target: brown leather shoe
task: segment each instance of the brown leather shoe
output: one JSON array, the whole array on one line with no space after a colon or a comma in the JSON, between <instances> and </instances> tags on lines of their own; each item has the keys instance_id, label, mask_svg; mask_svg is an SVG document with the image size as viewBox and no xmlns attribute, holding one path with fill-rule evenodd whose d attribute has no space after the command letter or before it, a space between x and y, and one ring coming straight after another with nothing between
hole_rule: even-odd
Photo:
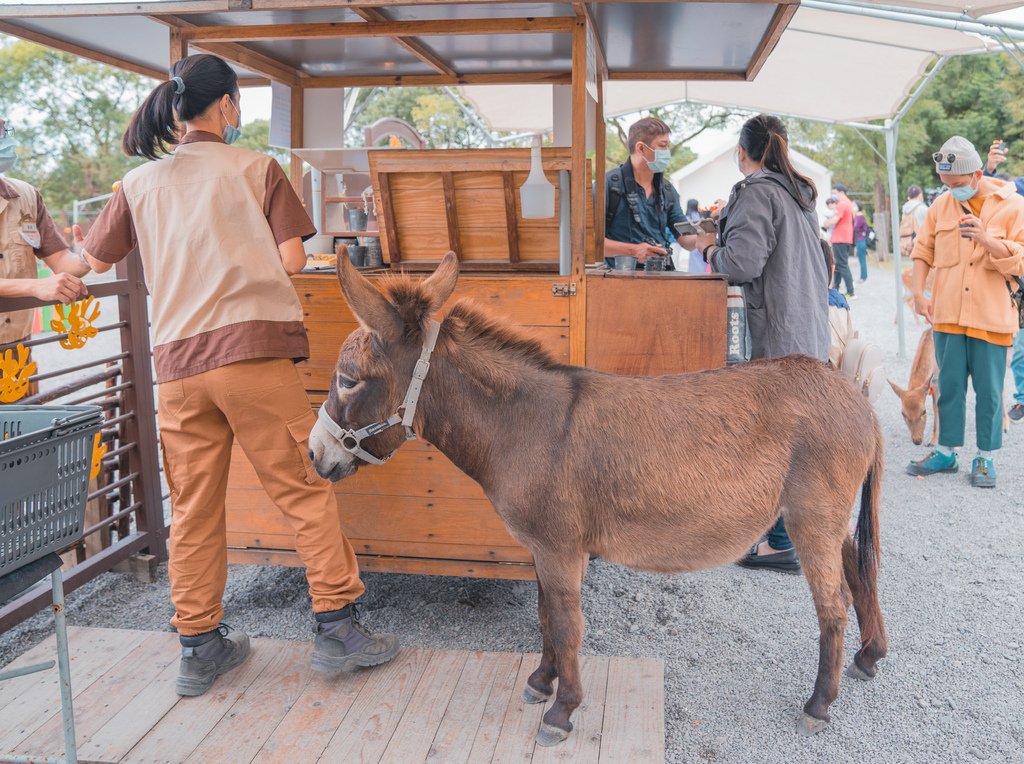
<instances>
[{"instance_id":1,"label":"brown leather shoe","mask_svg":"<svg viewBox=\"0 0 1024 764\"><path fill-rule=\"evenodd\" d=\"M382 664L388 662L398 654L400 647L397 637L390 634L373 635L359 623L354 603L339 610L316 614L317 626L311 665L313 670L325 673L339 673Z\"/></svg>"}]
</instances>

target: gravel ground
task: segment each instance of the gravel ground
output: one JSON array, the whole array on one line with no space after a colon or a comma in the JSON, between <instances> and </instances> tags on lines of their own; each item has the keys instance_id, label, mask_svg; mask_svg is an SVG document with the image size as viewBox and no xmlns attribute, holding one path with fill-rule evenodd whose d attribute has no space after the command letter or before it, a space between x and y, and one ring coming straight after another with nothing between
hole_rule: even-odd
<instances>
[{"instance_id":1,"label":"gravel ground","mask_svg":"<svg viewBox=\"0 0 1024 764\"><path fill-rule=\"evenodd\" d=\"M588 629L583 649L587 654L657 656L665 661L667 762L765 762L1024 762L1024 678L1024 597L1020 594L1024 557L1019 542L1024 504L1017 498L1024 490L1020 426L1011 432L999 460L1000 488L985 493L969 486L963 473L918 480L903 475L903 466L925 450L910 444L895 397L887 389L877 405L888 447L882 518L882 605L888 621L890 652L873 683L844 681L829 730L809 740L797 736L792 723L812 688L816 668L817 625L808 591L801 577L745 571L733 566L670 578L631 571L599 560L591 564L583 593ZM392 630L412 646L513 651L540 651L534 587L530 584L465 579L369 574L366 621L371 628ZM233 567L226 597L227 620L257 636L309 640L312 630L302 573L292 568ZM164 566L157 584L145 585L125 574L109 573L69 596L69 620L76 625L164 630L170 613ZM885 348L890 378L904 383L920 329L908 315L908 361L897 359L892 272L876 270L853 304L855 324L867 338ZM42 614L0 636L0 661L7 662L49 634L49 618ZM853 622L847 634L847 663L858 644Z\"/></svg>"}]
</instances>

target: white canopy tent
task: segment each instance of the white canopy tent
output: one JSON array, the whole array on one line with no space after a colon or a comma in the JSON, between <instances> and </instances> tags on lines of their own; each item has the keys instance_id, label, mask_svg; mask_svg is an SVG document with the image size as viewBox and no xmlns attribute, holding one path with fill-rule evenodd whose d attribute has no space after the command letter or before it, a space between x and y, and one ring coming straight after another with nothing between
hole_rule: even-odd
<instances>
[{"instance_id":1,"label":"white canopy tent","mask_svg":"<svg viewBox=\"0 0 1024 764\"><path fill-rule=\"evenodd\" d=\"M699 80L676 82L632 82L615 80L605 83L604 114L623 114L681 101L763 111L885 134L894 257L896 264L896 303L902 305L901 267L898 238L900 200L894 162L899 122L933 76L950 57L1004 48L1024 67L1024 53L1016 45L1024 39L1024 25L981 18L987 14L1021 7L1021 3L993 2L905 2L905 7L845 0L804 0L754 81L705 82ZM459 89L494 130L537 131L551 128L554 117L550 89L545 86L469 86ZM899 311L899 354L906 354L903 311ZM872 120L885 120L884 124L867 124Z\"/></svg>"}]
</instances>

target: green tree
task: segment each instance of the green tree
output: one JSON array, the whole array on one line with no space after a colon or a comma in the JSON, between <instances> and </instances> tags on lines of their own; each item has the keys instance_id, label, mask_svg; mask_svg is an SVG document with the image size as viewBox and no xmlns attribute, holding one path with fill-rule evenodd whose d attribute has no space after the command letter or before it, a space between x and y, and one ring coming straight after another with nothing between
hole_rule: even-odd
<instances>
[{"instance_id":1,"label":"green tree","mask_svg":"<svg viewBox=\"0 0 1024 764\"><path fill-rule=\"evenodd\" d=\"M0 82L0 109L15 129L19 147L19 163L12 173L38 187L50 209L69 208L72 201L109 192L112 184L140 160L124 157L120 147L121 136L133 111L153 85L147 79L27 42L0 37L0 71L5 72Z\"/></svg>"},{"instance_id":2,"label":"green tree","mask_svg":"<svg viewBox=\"0 0 1024 764\"><path fill-rule=\"evenodd\" d=\"M290 166L290 151L270 146L269 139L270 121L265 119L260 119L245 123L241 135L235 145L255 151L267 154L276 159L287 174Z\"/></svg>"},{"instance_id":3,"label":"green tree","mask_svg":"<svg viewBox=\"0 0 1024 764\"><path fill-rule=\"evenodd\" d=\"M453 100L440 89L425 87L400 87L394 88L360 90L355 107L356 116L348 127L347 136L349 145L363 146L363 130L380 119L390 117L402 120L411 125L431 149L462 148L474 148L485 144L485 139L480 130L472 125Z\"/></svg>"},{"instance_id":4,"label":"green tree","mask_svg":"<svg viewBox=\"0 0 1024 764\"><path fill-rule=\"evenodd\" d=\"M622 164L628 156L627 138L629 126L642 117L655 117L663 120L670 127L672 136L672 156L667 173L670 174L696 159L697 155L687 146L688 142L707 130L724 128L734 121L734 114L729 110L695 104L679 103L655 108L639 113L609 118L607 122L606 149L606 160L609 165Z\"/></svg>"},{"instance_id":5,"label":"green tree","mask_svg":"<svg viewBox=\"0 0 1024 764\"><path fill-rule=\"evenodd\" d=\"M961 135L974 142L984 160L992 140L1005 139L1011 158L1000 168L1013 176L1024 174L1024 76L1015 62L1005 55L985 54L952 58L935 77L901 122L896 157L896 165L901 201L911 184L936 190L940 185L931 156L952 135ZM794 120L790 123L791 141L795 147L831 169L835 181L846 184L855 198L861 198L873 214L883 253L889 252L888 170L884 160L885 151L884 136L874 132L859 133L851 128L826 126Z\"/></svg>"}]
</instances>

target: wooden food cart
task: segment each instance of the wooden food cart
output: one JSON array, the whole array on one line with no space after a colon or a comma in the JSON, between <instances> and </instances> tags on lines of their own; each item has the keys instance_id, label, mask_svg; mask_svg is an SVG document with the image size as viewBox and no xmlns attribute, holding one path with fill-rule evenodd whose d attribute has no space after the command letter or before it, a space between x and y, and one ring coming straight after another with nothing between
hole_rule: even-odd
<instances>
[{"instance_id":1,"label":"wooden food cart","mask_svg":"<svg viewBox=\"0 0 1024 764\"><path fill-rule=\"evenodd\" d=\"M723 277L609 272L601 266L604 235L604 161L592 165L587 156L605 157L604 82L703 79L746 80L755 76L797 8L797 3L637 2L549 3L370 0L172 0L126 4L8 6L0 10L0 31L162 79L166 63L200 50L218 54L236 65L243 85L278 83L290 92L291 148L320 147L317 137L342 126L328 123L316 106L328 94L355 87L527 84L553 86L556 148L544 150L544 170L559 191L554 219L524 220L517 195L529 168L528 149L369 152L369 170L387 271L429 272L449 248L460 256L463 274L454 298L471 296L536 336L562 361L616 374L655 375L722 367L726 352L726 284ZM479 488L426 442L407 443L386 466L367 468L336 486L341 520L365 570L532 579L530 555L510 537ZM233 562L299 564L290 527L261 489L257 475L236 445L230 474L228 532ZM332 273L304 273L294 278L310 336L311 358L300 366L313 407L324 401L340 344L356 326ZM303 162L293 153L292 180L302 190Z\"/></svg>"}]
</instances>

